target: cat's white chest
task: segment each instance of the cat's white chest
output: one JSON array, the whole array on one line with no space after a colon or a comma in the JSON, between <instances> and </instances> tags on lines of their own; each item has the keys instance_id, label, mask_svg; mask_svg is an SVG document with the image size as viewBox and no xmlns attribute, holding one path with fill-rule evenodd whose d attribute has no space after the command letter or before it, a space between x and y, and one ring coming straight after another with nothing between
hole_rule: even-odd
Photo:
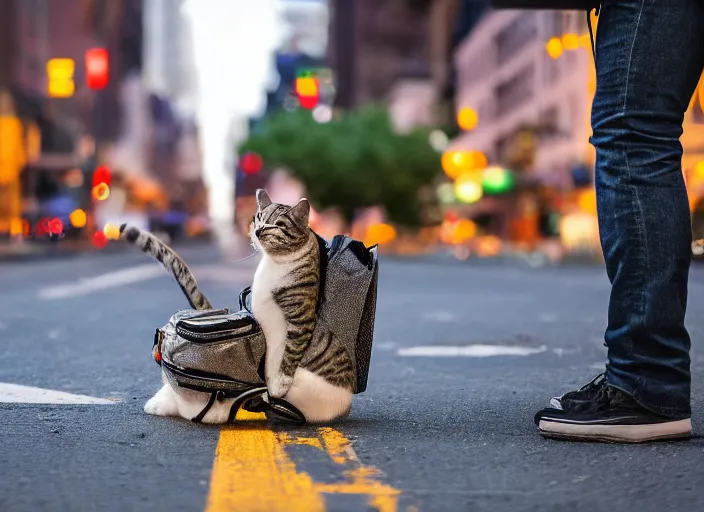
<instances>
[{"instance_id":1,"label":"cat's white chest","mask_svg":"<svg viewBox=\"0 0 704 512\"><path fill-rule=\"evenodd\" d=\"M281 286L288 271L285 265L276 263L272 260L268 256L264 255L254 274L252 289L252 303L253 311L256 318L258 309L268 306L270 302L273 303L273 297L272 293L276 287ZM257 319L261 324L261 319Z\"/></svg>"},{"instance_id":2,"label":"cat's white chest","mask_svg":"<svg viewBox=\"0 0 704 512\"><path fill-rule=\"evenodd\" d=\"M287 335L287 325L283 311L276 303L273 296L273 291L284 283L290 270L287 266L272 261L268 256L264 255L255 273L252 286L252 311L263 332L267 348L266 361L266 372L268 381L280 366L285 347Z\"/></svg>"}]
</instances>

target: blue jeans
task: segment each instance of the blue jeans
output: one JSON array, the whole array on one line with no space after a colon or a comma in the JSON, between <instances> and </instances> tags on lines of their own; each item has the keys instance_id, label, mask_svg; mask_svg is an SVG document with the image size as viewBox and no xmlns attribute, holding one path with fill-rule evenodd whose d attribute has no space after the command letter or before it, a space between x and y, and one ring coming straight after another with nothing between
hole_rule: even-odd
<instances>
[{"instance_id":1,"label":"blue jeans","mask_svg":"<svg viewBox=\"0 0 704 512\"><path fill-rule=\"evenodd\" d=\"M690 416L690 339L684 323L687 298L687 283L691 258L691 225L687 194L681 168L682 148L680 141L683 117L704 68L704 0L605 0L599 17L596 44L597 87L592 109L593 143L596 149L596 189L601 242L608 276L612 284L605 341L608 348L606 383L629 394L644 407L656 413L678 419Z\"/></svg>"}]
</instances>

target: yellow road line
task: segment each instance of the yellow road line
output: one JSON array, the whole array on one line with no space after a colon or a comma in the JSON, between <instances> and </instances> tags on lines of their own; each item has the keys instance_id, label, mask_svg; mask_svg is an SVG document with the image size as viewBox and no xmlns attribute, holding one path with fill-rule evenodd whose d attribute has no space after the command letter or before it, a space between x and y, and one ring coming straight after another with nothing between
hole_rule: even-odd
<instances>
[{"instance_id":1,"label":"yellow road line","mask_svg":"<svg viewBox=\"0 0 704 512\"><path fill-rule=\"evenodd\" d=\"M340 432L331 428L317 428L317 437L293 437L284 433L275 433L267 428L262 415L239 411L237 418L243 423L222 430L217 448L212 473L206 512L325 512L325 494L355 494L368 496L368 504L379 512L397 512L399 491L379 481L381 472L375 468L361 465L348 439ZM307 474L298 470L284 448L288 445L307 445L325 451L335 463L341 466L345 481L338 483L317 483Z\"/></svg>"}]
</instances>

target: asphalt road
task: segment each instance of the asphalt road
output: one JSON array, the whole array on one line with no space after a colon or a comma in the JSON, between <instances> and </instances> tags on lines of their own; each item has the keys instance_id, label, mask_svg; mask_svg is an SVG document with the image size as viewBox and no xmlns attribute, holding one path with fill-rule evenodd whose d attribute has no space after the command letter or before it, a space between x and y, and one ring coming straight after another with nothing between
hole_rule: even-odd
<instances>
[{"instance_id":1,"label":"asphalt road","mask_svg":"<svg viewBox=\"0 0 704 512\"><path fill-rule=\"evenodd\" d=\"M606 353L602 341L609 282L599 267L529 268L518 263L381 259L377 323L368 392L356 397L351 417L330 429L266 427L256 422L234 429L194 425L187 421L147 416L141 407L160 386L159 369L150 357L153 331L185 304L178 288L165 274L152 274L146 256L135 252L28 263L0 263L0 381L109 399L113 403L97 405L0 404L0 512L294 510L465 511L523 511L704 510L704 441L698 437L688 443L624 446L568 443L542 440L533 428L533 413L555 394L585 382L598 372ZM220 260L211 248L183 249L214 304L235 306L237 292L251 280L254 260L235 264ZM704 317L698 313L704 300L704 272L697 267L692 274L689 323L693 339L695 432L702 433L702 409ZM534 354L481 357L438 355L438 346L475 345L532 347ZM432 346L424 356L402 355L405 348Z\"/></svg>"}]
</instances>

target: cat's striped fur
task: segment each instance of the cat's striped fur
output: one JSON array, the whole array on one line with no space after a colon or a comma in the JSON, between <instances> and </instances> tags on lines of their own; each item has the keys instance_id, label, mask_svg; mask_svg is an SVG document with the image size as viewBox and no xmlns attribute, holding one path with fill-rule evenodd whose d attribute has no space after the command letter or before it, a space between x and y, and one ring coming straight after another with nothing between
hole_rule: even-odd
<instances>
[{"instance_id":1,"label":"cat's striped fur","mask_svg":"<svg viewBox=\"0 0 704 512\"><path fill-rule=\"evenodd\" d=\"M210 302L200 289L188 265L167 245L151 233L123 223L120 227L121 238L131 243L160 262L179 285L192 308L198 310L213 309Z\"/></svg>"},{"instance_id":2,"label":"cat's striped fur","mask_svg":"<svg viewBox=\"0 0 704 512\"><path fill-rule=\"evenodd\" d=\"M251 234L254 244L262 250L263 256L255 274L252 290L253 312L265 335L267 347L265 370L269 392L274 397L286 399L301 409L308 421L326 421L344 415L349 411L355 380L353 363L346 350L334 337L332 332L316 328L316 312L321 285L319 243L315 234L308 225L310 207L308 201L304 199L294 206L273 203L264 190L257 190L257 211L252 225Z\"/></svg>"}]
</instances>

